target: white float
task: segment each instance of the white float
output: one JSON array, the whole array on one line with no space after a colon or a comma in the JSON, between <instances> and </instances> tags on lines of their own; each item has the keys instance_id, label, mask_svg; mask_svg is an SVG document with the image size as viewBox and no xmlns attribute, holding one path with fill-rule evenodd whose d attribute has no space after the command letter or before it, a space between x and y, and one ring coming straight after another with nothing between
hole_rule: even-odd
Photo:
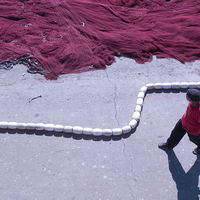
<instances>
[{"instance_id":1,"label":"white float","mask_svg":"<svg viewBox=\"0 0 200 200\"><path fill-rule=\"evenodd\" d=\"M62 125L55 125L54 130L57 132L62 132L64 128L64 126Z\"/></svg>"},{"instance_id":2,"label":"white float","mask_svg":"<svg viewBox=\"0 0 200 200\"><path fill-rule=\"evenodd\" d=\"M8 128L11 129L17 129L18 123L16 122L9 122L8 124Z\"/></svg>"},{"instance_id":3,"label":"white float","mask_svg":"<svg viewBox=\"0 0 200 200\"><path fill-rule=\"evenodd\" d=\"M64 126L63 131L67 133L72 133L73 131L73 127L71 126Z\"/></svg>"},{"instance_id":4,"label":"white float","mask_svg":"<svg viewBox=\"0 0 200 200\"><path fill-rule=\"evenodd\" d=\"M127 125L122 128L122 133L125 134L130 132L131 130L131 129L130 125Z\"/></svg>"},{"instance_id":5,"label":"white float","mask_svg":"<svg viewBox=\"0 0 200 200\"><path fill-rule=\"evenodd\" d=\"M114 136L117 136L122 134L122 129L120 128L116 128L112 129L112 132Z\"/></svg>"},{"instance_id":6,"label":"white float","mask_svg":"<svg viewBox=\"0 0 200 200\"><path fill-rule=\"evenodd\" d=\"M192 82L189 83L189 88L197 88L198 85L196 84L198 83Z\"/></svg>"},{"instance_id":7,"label":"white float","mask_svg":"<svg viewBox=\"0 0 200 200\"><path fill-rule=\"evenodd\" d=\"M179 82L173 82L171 83L172 89L180 89L181 86Z\"/></svg>"},{"instance_id":8,"label":"white float","mask_svg":"<svg viewBox=\"0 0 200 200\"><path fill-rule=\"evenodd\" d=\"M103 135L106 136L111 136L112 134L112 130L110 129L103 129L102 132Z\"/></svg>"},{"instance_id":9,"label":"white float","mask_svg":"<svg viewBox=\"0 0 200 200\"><path fill-rule=\"evenodd\" d=\"M136 104L135 111L140 112L141 112L142 108L142 106L138 105L137 106Z\"/></svg>"},{"instance_id":10,"label":"white float","mask_svg":"<svg viewBox=\"0 0 200 200\"><path fill-rule=\"evenodd\" d=\"M132 119L129 124L132 129L134 129L137 125L137 121L134 119Z\"/></svg>"},{"instance_id":11,"label":"white float","mask_svg":"<svg viewBox=\"0 0 200 200\"><path fill-rule=\"evenodd\" d=\"M37 130L45 130L45 124L43 123L36 123L35 128Z\"/></svg>"},{"instance_id":12,"label":"white float","mask_svg":"<svg viewBox=\"0 0 200 200\"><path fill-rule=\"evenodd\" d=\"M200 88L200 82L197 82L197 88Z\"/></svg>"},{"instance_id":13,"label":"white float","mask_svg":"<svg viewBox=\"0 0 200 200\"><path fill-rule=\"evenodd\" d=\"M8 122L0 122L0 128L4 129L8 128Z\"/></svg>"},{"instance_id":14,"label":"white float","mask_svg":"<svg viewBox=\"0 0 200 200\"><path fill-rule=\"evenodd\" d=\"M103 130L99 128L94 128L93 131L93 135L96 136L101 136L103 134Z\"/></svg>"},{"instance_id":15,"label":"white float","mask_svg":"<svg viewBox=\"0 0 200 200\"><path fill-rule=\"evenodd\" d=\"M34 123L27 123L26 129L27 128L29 130L34 130L36 128L36 124Z\"/></svg>"},{"instance_id":16,"label":"white float","mask_svg":"<svg viewBox=\"0 0 200 200\"><path fill-rule=\"evenodd\" d=\"M48 131L54 131L54 124L45 124L45 130Z\"/></svg>"},{"instance_id":17,"label":"white float","mask_svg":"<svg viewBox=\"0 0 200 200\"><path fill-rule=\"evenodd\" d=\"M83 134L88 135L92 135L93 134L93 130L94 129L90 128L85 127L83 130Z\"/></svg>"},{"instance_id":18,"label":"white float","mask_svg":"<svg viewBox=\"0 0 200 200\"><path fill-rule=\"evenodd\" d=\"M146 93L147 92L147 88L148 87L144 86L142 87L141 87L140 91Z\"/></svg>"},{"instance_id":19,"label":"white float","mask_svg":"<svg viewBox=\"0 0 200 200\"><path fill-rule=\"evenodd\" d=\"M80 126L74 126L73 129L73 133L78 134L82 134L83 132L83 128Z\"/></svg>"},{"instance_id":20,"label":"white float","mask_svg":"<svg viewBox=\"0 0 200 200\"><path fill-rule=\"evenodd\" d=\"M145 96L145 93L143 92L139 92L138 94L138 98L142 98L142 100Z\"/></svg>"},{"instance_id":21,"label":"white float","mask_svg":"<svg viewBox=\"0 0 200 200\"><path fill-rule=\"evenodd\" d=\"M171 83L163 83L162 85L163 89L171 89L172 85L171 87Z\"/></svg>"},{"instance_id":22,"label":"white float","mask_svg":"<svg viewBox=\"0 0 200 200\"><path fill-rule=\"evenodd\" d=\"M146 84L147 90L151 90L154 89L154 84L152 83L148 83L150 84Z\"/></svg>"},{"instance_id":23,"label":"white float","mask_svg":"<svg viewBox=\"0 0 200 200\"><path fill-rule=\"evenodd\" d=\"M154 86L155 89L162 89L163 88L163 84L161 83L155 83Z\"/></svg>"},{"instance_id":24,"label":"white float","mask_svg":"<svg viewBox=\"0 0 200 200\"><path fill-rule=\"evenodd\" d=\"M140 118L140 112L135 111L132 116L132 119L135 119L137 122Z\"/></svg>"},{"instance_id":25,"label":"white float","mask_svg":"<svg viewBox=\"0 0 200 200\"><path fill-rule=\"evenodd\" d=\"M189 88L189 83L187 82L181 82L180 85L181 88L184 89Z\"/></svg>"},{"instance_id":26,"label":"white float","mask_svg":"<svg viewBox=\"0 0 200 200\"><path fill-rule=\"evenodd\" d=\"M18 123L17 128L18 129L22 129L22 130L26 129L27 124L25 123Z\"/></svg>"},{"instance_id":27,"label":"white float","mask_svg":"<svg viewBox=\"0 0 200 200\"><path fill-rule=\"evenodd\" d=\"M142 98L138 98L136 104L142 106L143 106L144 100Z\"/></svg>"}]
</instances>

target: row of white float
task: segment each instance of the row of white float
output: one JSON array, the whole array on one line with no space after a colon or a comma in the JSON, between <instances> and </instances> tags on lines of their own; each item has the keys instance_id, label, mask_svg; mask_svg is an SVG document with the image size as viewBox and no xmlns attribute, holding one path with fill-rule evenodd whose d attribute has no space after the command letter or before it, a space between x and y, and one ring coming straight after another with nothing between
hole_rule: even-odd
<instances>
[{"instance_id":1,"label":"row of white float","mask_svg":"<svg viewBox=\"0 0 200 200\"><path fill-rule=\"evenodd\" d=\"M67 126L50 124L38 123L28 123L6 122L0 122L0 128L3 129L20 129L34 130L43 131L41 130L50 131L63 132L68 133L81 134L99 136L109 136L113 135L116 136L128 133L137 126L138 122L139 121L145 96L147 90L160 89L179 89L196 88L200 88L200 82L180 82L182 83L177 82L173 82L171 83L151 83L147 84L140 89L136 103L136 106L131 120L129 124L121 128L107 129L94 128L94 129L88 127L84 128L80 126Z\"/></svg>"}]
</instances>

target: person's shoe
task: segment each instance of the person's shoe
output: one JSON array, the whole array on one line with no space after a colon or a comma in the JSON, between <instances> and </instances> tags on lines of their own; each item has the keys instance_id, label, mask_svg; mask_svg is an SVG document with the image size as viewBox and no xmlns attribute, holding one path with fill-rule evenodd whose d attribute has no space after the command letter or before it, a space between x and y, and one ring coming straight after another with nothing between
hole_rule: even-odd
<instances>
[{"instance_id":1,"label":"person's shoe","mask_svg":"<svg viewBox=\"0 0 200 200\"><path fill-rule=\"evenodd\" d=\"M200 149L198 147L196 148L192 151L194 153L192 154L198 155L196 154L200 153Z\"/></svg>"},{"instance_id":2,"label":"person's shoe","mask_svg":"<svg viewBox=\"0 0 200 200\"><path fill-rule=\"evenodd\" d=\"M158 147L162 149L164 148L168 148L167 145L167 143L166 142L162 142L158 144Z\"/></svg>"}]
</instances>

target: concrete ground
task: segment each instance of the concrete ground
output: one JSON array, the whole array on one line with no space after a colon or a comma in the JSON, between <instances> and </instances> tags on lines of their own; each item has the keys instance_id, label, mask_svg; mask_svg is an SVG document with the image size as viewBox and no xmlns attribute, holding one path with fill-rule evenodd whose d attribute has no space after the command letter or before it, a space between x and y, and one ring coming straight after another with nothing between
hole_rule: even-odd
<instances>
[{"instance_id":1,"label":"concrete ground","mask_svg":"<svg viewBox=\"0 0 200 200\"><path fill-rule=\"evenodd\" d=\"M158 143L166 140L176 122L184 113L188 103L185 97L185 91L149 91L145 99L140 122L136 130L123 136L107 137L99 137L40 131L16 130L6 130L0 129L0 199L5 200L178 200L198 200L199 186L200 159L191 153L195 145L189 142L187 135L173 151L163 151L157 147ZM139 64L128 58L116 58L116 62L105 70L101 70L77 74L61 75L58 80L50 81L38 74L34 75L28 74L24 65L16 65L11 71L0 70L0 108L1 112L0 121L31 122L36 123L40 122L74 126L75 125L94 128L113 128L122 127L130 122L136 103L137 95L141 87L147 83L164 82L200 82L200 61L183 64L174 59L155 59L151 63ZM39 96L43 96L29 102L30 99Z\"/></svg>"}]
</instances>

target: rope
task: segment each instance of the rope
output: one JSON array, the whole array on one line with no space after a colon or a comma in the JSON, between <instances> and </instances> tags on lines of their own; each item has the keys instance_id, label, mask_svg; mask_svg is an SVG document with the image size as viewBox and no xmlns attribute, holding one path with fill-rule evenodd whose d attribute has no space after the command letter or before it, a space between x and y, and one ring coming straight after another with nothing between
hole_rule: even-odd
<instances>
[{"instance_id":1,"label":"rope","mask_svg":"<svg viewBox=\"0 0 200 200\"><path fill-rule=\"evenodd\" d=\"M136 106L131 120L128 125L125 126L121 128L107 129L94 128L94 129L87 127L84 128L80 126L67 126L50 124L38 123L28 123L6 122L0 122L0 129L20 129L35 130L42 131L40 130L50 131L63 132L68 133L81 134L99 136L110 136L112 135L117 136L128 133L132 130L136 128L140 119L141 114L145 96L148 90L158 90L165 89L163 90L176 89L182 89L195 88L199 89L200 87L200 82L180 82L182 83L177 82L173 82L171 83L151 83L147 84L140 89L136 103Z\"/></svg>"}]
</instances>

